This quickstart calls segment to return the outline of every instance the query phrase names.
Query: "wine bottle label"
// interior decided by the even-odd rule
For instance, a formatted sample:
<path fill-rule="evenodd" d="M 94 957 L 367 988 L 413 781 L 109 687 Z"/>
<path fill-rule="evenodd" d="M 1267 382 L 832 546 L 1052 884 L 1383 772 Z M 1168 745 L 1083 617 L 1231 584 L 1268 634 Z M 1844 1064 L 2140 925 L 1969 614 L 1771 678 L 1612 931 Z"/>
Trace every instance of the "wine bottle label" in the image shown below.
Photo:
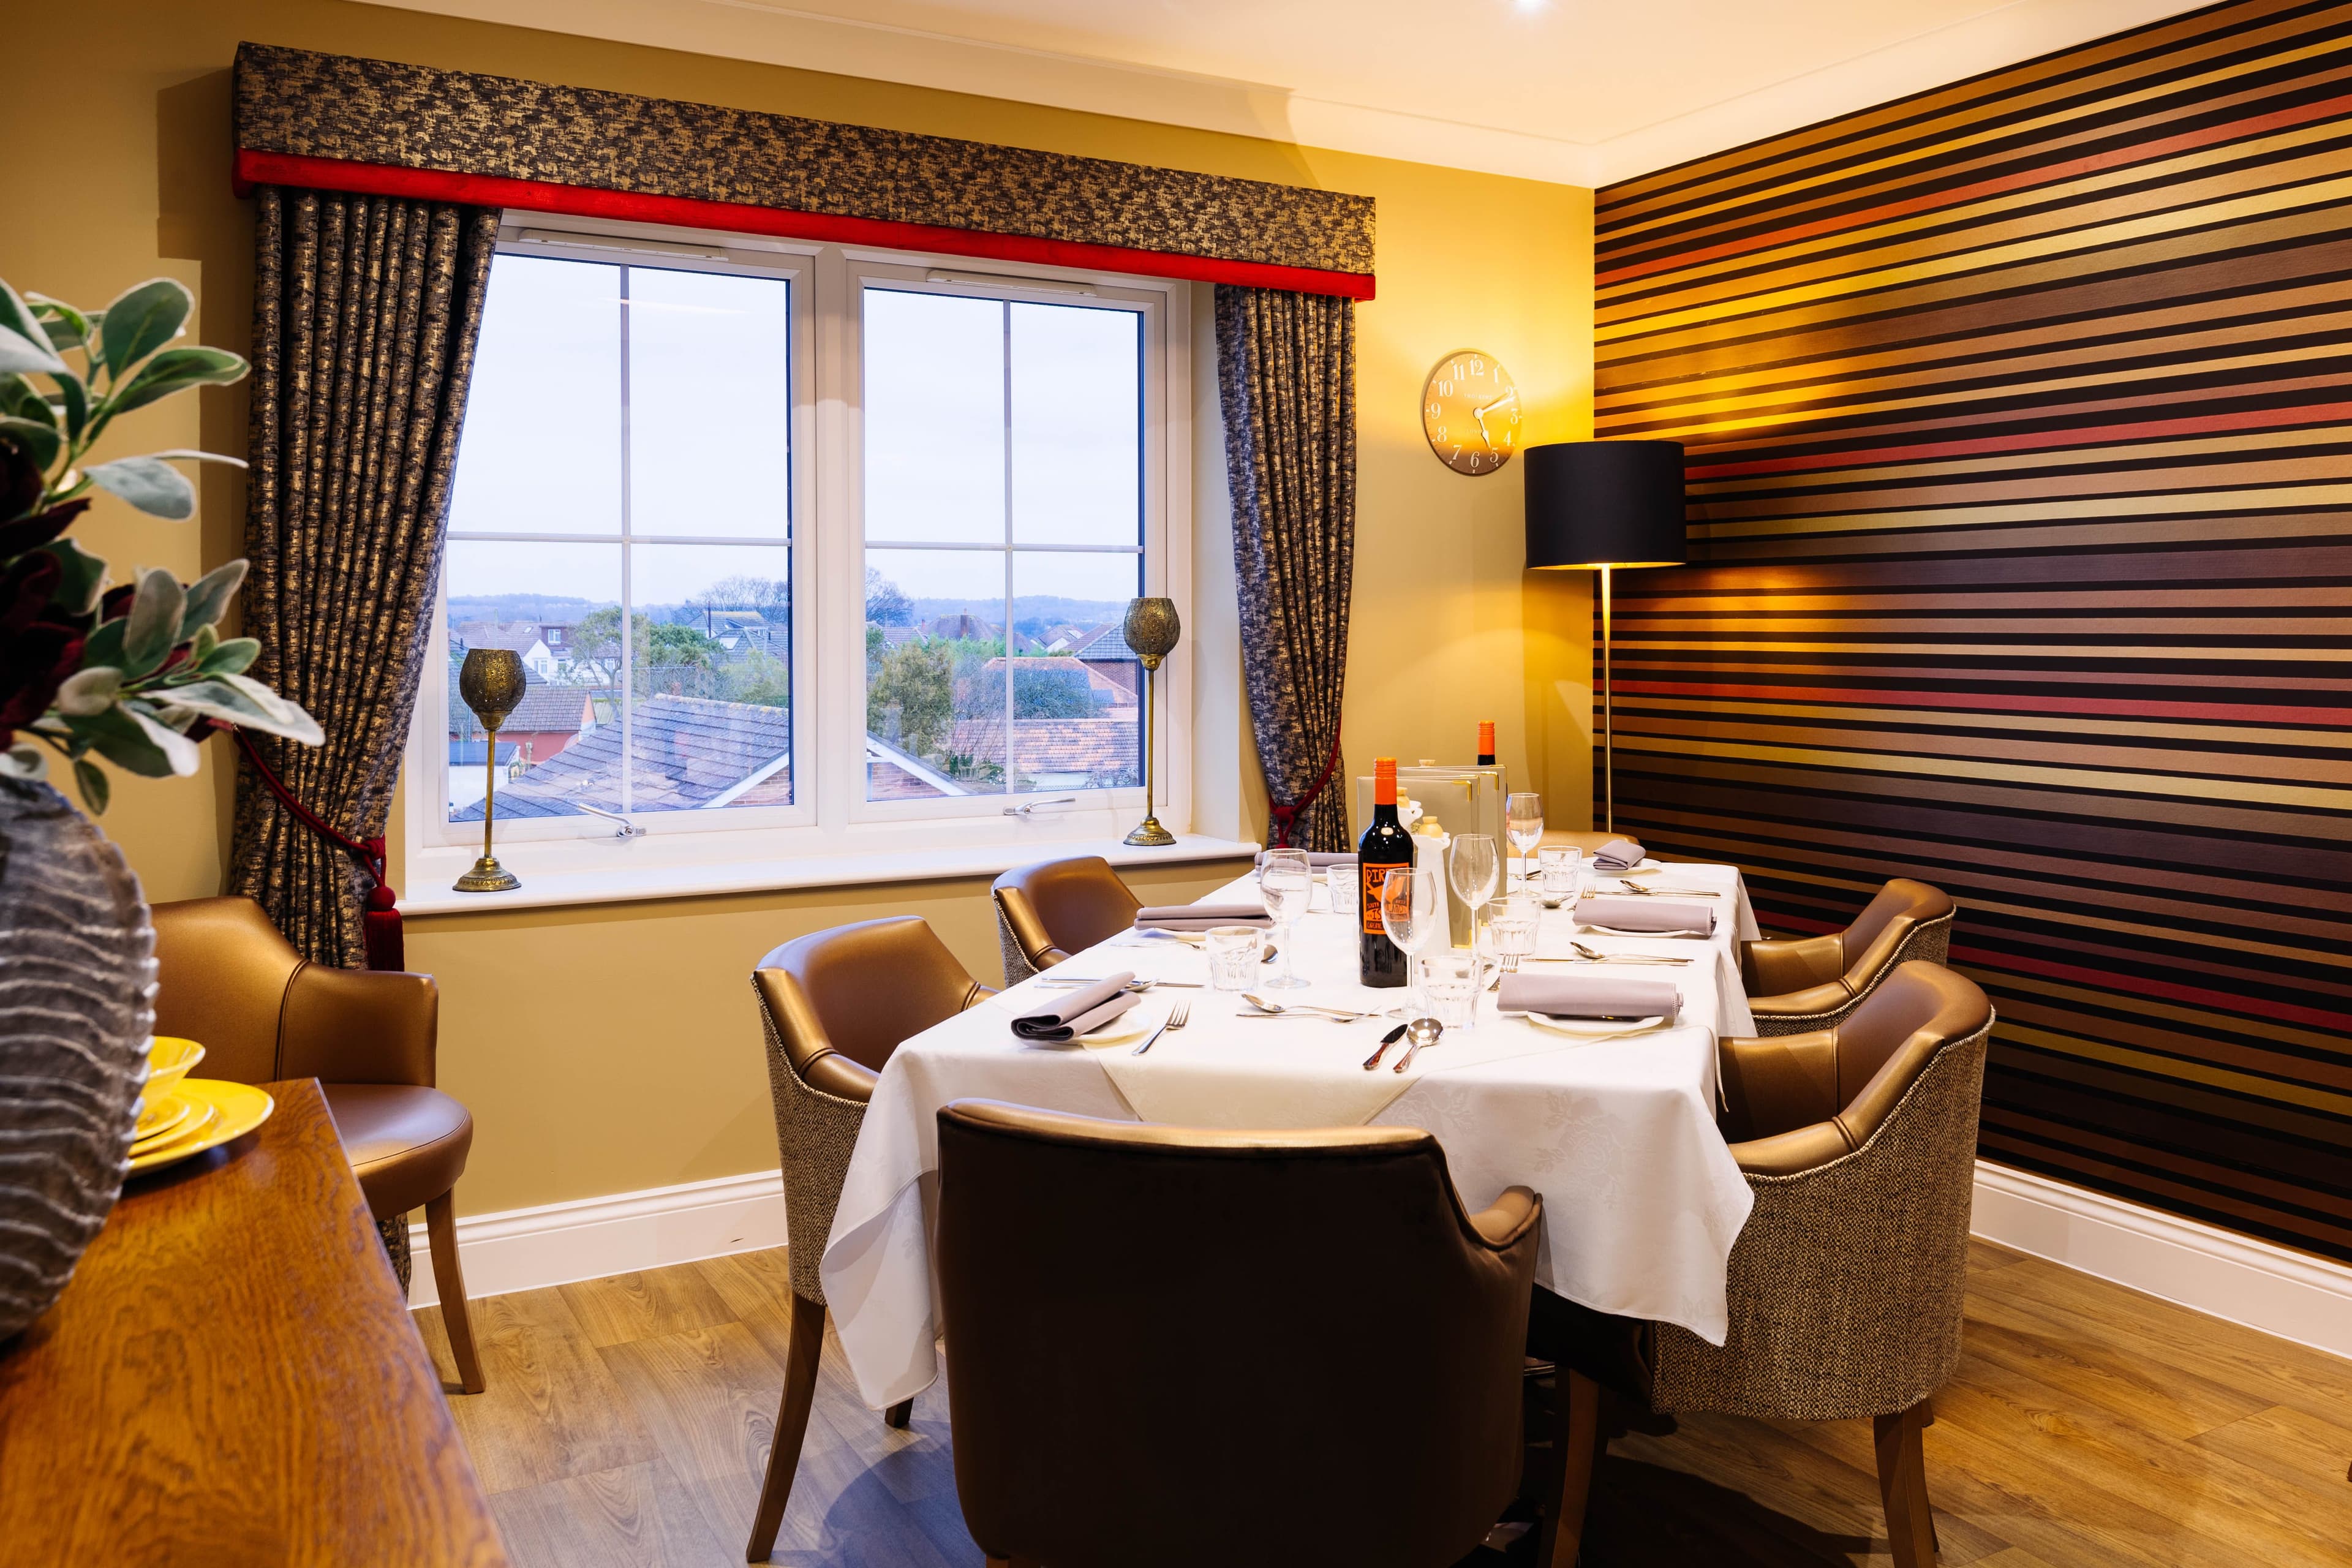
<path fill-rule="evenodd" d="M 1385 936 L 1385 928 L 1381 921 L 1381 908 L 1386 873 L 1396 868 L 1391 865 L 1362 863 L 1360 867 L 1362 886 L 1360 902 L 1363 935 Z"/>

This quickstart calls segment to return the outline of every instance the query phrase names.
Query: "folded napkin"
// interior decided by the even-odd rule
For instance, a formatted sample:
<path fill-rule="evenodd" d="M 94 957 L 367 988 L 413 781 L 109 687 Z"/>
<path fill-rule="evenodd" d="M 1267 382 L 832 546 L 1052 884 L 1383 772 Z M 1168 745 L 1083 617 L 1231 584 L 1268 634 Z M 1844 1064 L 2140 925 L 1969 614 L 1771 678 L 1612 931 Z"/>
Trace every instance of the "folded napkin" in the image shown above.
<path fill-rule="evenodd" d="M 1632 1019 L 1659 1016 L 1671 1023 L 1677 1017 L 1681 995 L 1673 984 L 1661 982 L 1513 973 L 1503 976 L 1497 998 L 1497 1008 L 1504 1013 L 1538 1013 L 1555 1017 L 1587 1019 Z"/>
<path fill-rule="evenodd" d="M 1305 855 L 1310 868 L 1318 869 L 1335 865 L 1352 864 L 1360 860 L 1356 852 L 1326 852 L 1306 851 Z M 1256 866 L 1262 869 L 1270 851 L 1261 850 L 1256 857 Z"/>
<path fill-rule="evenodd" d="M 1097 984 L 1061 995 L 1014 1019 L 1012 1026 L 1015 1035 L 1024 1039 L 1048 1042 L 1066 1042 L 1097 1029 L 1135 1006 L 1140 998 L 1125 988 L 1134 978 L 1134 972 L 1124 972 L 1107 977 Z"/>
<path fill-rule="evenodd" d="M 1621 837 L 1612 839 L 1593 852 L 1593 864 L 1601 872 L 1620 872 L 1636 867 L 1646 856 L 1645 848 L 1637 842 Z"/>
<path fill-rule="evenodd" d="M 1575 920 L 1580 923 L 1632 931 L 1681 934 L 1712 935 L 1715 928 L 1715 911 L 1712 906 L 1681 902 L 1661 897 L 1587 897 L 1575 905 Z"/>
<path fill-rule="evenodd" d="M 1272 926 L 1271 918 L 1262 905 L 1251 903 L 1196 904 L 1175 906 L 1146 906 L 1138 910 L 1134 922 L 1135 929 L 1197 932 L 1225 925 L 1247 925 L 1264 928 Z"/>

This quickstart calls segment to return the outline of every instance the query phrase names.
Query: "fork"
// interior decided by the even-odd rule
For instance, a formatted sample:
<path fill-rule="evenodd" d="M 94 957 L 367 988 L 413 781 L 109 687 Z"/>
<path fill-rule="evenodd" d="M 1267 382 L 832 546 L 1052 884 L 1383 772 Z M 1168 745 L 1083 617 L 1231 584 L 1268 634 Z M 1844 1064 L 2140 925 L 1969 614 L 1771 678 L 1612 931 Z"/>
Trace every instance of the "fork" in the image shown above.
<path fill-rule="evenodd" d="M 1150 1050 L 1162 1034 L 1185 1027 L 1189 1020 L 1189 1001 L 1180 1001 L 1174 1005 L 1167 1020 L 1138 1047 L 1132 1054 L 1140 1055 Z"/>

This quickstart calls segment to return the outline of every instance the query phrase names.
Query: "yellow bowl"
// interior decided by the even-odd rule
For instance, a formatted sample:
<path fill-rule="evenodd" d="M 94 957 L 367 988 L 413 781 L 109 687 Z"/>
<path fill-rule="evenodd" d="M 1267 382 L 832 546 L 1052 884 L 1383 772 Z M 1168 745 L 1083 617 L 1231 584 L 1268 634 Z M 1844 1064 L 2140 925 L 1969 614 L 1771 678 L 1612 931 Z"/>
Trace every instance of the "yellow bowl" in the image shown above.
<path fill-rule="evenodd" d="M 195 1041 L 181 1037 L 158 1036 L 152 1038 L 149 1053 L 150 1075 L 142 1092 L 149 1105 L 158 1105 L 163 1095 L 184 1078 L 206 1056 L 205 1048 Z"/>

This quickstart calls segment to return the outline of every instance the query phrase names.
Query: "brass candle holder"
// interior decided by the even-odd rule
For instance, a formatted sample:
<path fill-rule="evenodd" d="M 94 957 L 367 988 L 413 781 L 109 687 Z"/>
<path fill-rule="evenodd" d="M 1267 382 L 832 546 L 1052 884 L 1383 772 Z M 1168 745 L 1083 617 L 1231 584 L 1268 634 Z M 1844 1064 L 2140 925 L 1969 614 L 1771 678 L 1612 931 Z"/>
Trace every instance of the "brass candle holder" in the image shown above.
<path fill-rule="evenodd" d="M 1125 837 L 1126 844 L 1145 847 L 1172 846 L 1177 839 L 1157 821 L 1153 807 L 1154 727 L 1156 702 L 1155 674 L 1167 654 L 1176 647 L 1181 637 L 1181 622 L 1172 600 L 1165 597 L 1139 597 L 1129 601 L 1122 631 L 1127 643 L 1139 656 L 1144 673 L 1145 720 L 1143 744 L 1146 815 L 1143 822 Z"/>
<path fill-rule="evenodd" d="M 478 648 L 467 651 L 459 674 L 459 692 L 487 733 L 483 851 L 474 867 L 453 884 L 456 890 L 470 892 L 503 891 L 520 888 L 520 879 L 501 866 L 492 851 L 497 731 L 524 696 L 528 677 L 519 653 L 509 649 Z"/>

